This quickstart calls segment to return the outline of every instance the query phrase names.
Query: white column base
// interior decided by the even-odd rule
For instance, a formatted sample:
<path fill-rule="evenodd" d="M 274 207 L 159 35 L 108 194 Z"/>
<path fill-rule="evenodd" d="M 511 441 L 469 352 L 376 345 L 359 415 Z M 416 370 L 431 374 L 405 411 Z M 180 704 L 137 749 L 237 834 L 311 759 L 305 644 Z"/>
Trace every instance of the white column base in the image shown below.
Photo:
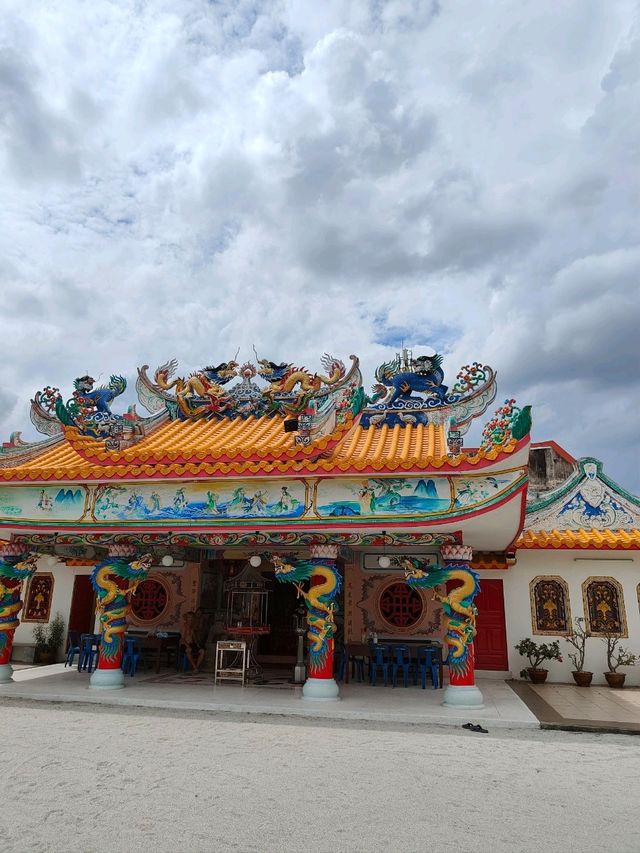
<path fill-rule="evenodd" d="M 119 669 L 97 669 L 91 674 L 89 685 L 91 689 L 115 689 L 124 688 L 125 684 L 124 673 Z"/>
<path fill-rule="evenodd" d="M 303 698 L 307 700 L 314 700 L 336 701 L 340 699 L 339 692 L 339 687 L 334 678 L 317 678 L 309 677 L 304 685 L 302 692 Z"/>
<path fill-rule="evenodd" d="M 9 683 L 13 681 L 12 674 L 13 676 L 13 667 L 9 664 L 0 664 L 0 683 Z"/>
<path fill-rule="evenodd" d="M 475 685 L 462 686 L 454 685 L 447 685 L 444 691 L 443 705 L 449 707 L 458 707 L 478 710 L 484 708 L 483 696 L 479 688 Z"/>

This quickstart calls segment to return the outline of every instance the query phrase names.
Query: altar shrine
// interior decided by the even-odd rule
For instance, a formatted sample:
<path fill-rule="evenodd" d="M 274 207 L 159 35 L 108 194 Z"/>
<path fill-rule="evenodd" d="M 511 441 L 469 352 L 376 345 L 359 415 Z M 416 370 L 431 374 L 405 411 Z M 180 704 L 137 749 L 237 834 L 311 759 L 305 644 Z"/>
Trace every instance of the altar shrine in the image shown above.
<path fill-rule="evenodd" d="M 0 680 L 10 680 L 12 644 L 27 641 L 27 615 L 60 613 L 79 628 L 89 606 L 103 637 L 98 667 L 91 677 L 91 688 L 122 688 L 123 637 L 129 626 L 145 626 L 162 631 L 179 626 L 185 613 L 199 609 L 214 621 L 221 608 L 222 572 L 231 577 L 247 561 L 274 580 L 264 649 L 277 656 L 285 647 L 296 601 L 304 601 L 307 615 L 308 677 L 302 694 L 308 699 L 336 699 L 339 694 L 334 661 L 335 642 L 362 641 L 375 634 L 397 637 L 437 636 L 445 643 L 448 676 L 443 703 L 453 706 L 481 707 L 483 698 L 474 678 L 480 653 L 482 668 L 507 669 L 506 650 L 493 653 L 483 631 L 482 572 L 508 565 L 524 525 L 531 424 L 530 410 L 507 397 L 487 422 L 479 448 L 466 448 L 464 439 L 473 420 L 485 414 L 498 395 L 494 369 L 477 362 L 465 366 L 446 385 L 441 355 L 403 351 L 377 368 L 372 389 L 365 391 L 358 358 L 321 357 L 319 373 L 259 356 L 241 363 L 237 357 L 185 375 L 172 358 L 151 372 L 146 364 L 137 370 L 136 391 L 145 416 L 134 405 L 119 413 L 118 399 L 127 389 L 127 378 L 115 375 L 101 388 L 89 374 L 76 378 L 69 395 L 50 385 L 33 395 L 30 418 L 45 439 L 27 443 L 16 432 L 0 451 L 0 538 L 5 539 L 0 567 Z M 41 575 L 37 600 L 30 598 L 35 578 Z M 488 593 L 485 606 L 496 609 Z"/>

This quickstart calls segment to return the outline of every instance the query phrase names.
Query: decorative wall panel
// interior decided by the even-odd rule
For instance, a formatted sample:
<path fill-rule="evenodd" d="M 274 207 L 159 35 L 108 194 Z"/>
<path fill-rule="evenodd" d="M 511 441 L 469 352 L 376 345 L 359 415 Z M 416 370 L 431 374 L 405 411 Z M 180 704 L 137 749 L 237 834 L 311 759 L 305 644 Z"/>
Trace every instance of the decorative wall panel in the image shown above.
<path fill-rule="evenodd" d="M 529 586 L 530 592 L 533 633 L 541 635 L 568 635 L 571 631 L 571 616 L 568 585 L 562 578 L 555 576 L 538 576 L 531 581 Z"/>

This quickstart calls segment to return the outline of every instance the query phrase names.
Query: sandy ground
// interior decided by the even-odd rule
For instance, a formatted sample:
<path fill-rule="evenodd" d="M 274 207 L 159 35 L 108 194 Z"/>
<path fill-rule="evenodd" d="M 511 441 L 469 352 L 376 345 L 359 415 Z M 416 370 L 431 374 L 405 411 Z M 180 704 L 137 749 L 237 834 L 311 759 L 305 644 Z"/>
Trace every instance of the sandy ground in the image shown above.
<path fill-rule="evenodd" d="M 214 715 L 0 701 L 2 744 L 0 751 L 0 851 L 169 852 L 284 851 L 364 851 L 482 853 L 640 851 L 640 738 L 536 731 L 498 731 L 483 735 L 452 729 L 322 723 L 300 720 Z"/>

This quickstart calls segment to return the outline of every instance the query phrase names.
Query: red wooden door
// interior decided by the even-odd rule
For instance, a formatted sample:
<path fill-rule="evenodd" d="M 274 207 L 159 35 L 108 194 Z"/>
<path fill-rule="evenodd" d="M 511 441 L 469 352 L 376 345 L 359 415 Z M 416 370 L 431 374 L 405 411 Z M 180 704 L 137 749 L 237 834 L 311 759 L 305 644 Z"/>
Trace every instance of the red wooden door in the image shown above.
<path fill-rule="evenodd" d="M 94 605 L 95 595 L 91 583 L 91 577 L 88 575 L 77 575 L 74 580 L 74 585 L 71 605 L 69 617 L 69 630 L 84 633 L 91 633 L 93 629 L 95 617 L 95 609 Z"/>
<path fill-rule="evenodd" d="M 481 670 L 491 670 L 504 671 L 508 670 L 508 660 L 505 617 L 503 587 L 503 581 L 499 579 L 486 579 L 480 576 L 481 591 L 477 595 L 474 602 L 478 608 L 477 622 L 477 632 L 474 643 L 475 655 L 475 668 Z"/>

